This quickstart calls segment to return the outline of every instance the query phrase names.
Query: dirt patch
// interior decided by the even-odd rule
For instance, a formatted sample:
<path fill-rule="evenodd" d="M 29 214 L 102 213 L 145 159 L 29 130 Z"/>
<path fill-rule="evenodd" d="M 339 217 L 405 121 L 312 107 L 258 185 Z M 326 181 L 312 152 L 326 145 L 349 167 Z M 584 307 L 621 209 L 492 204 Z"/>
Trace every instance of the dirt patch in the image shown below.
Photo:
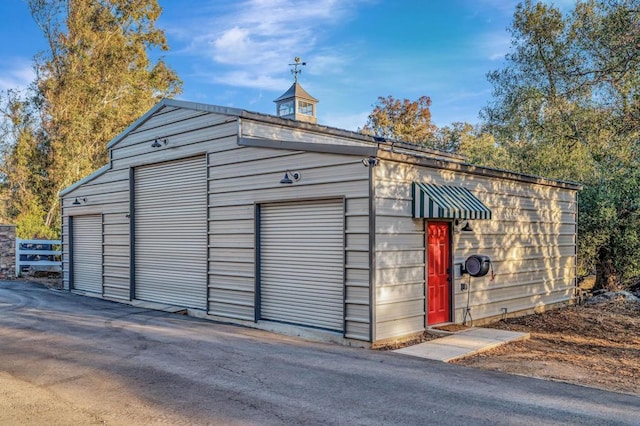
<path fill-rule="evenodd" d="M 447 325 L 429 328 L 428 330 L 417 336 L 408 340 L 403 340 L 396 342 L 391 342 L 375 347 L 376 350 L 380 350 L 382 351 L 399 349 L 429 341 L 469 329 L 469 327 L 461 324 L 445 324 Z"/>
<path fill-rule="evenodd" d="M 463 331 L 469 329 L 469 327 L 464 325 L 458 324 L 449 324 L 447 325 L 434 327 L 435 330 L 437 330 L 449 332 L 456 332 Z"/>
<path fill-rule="evenodd" d="M 394 350 L 414 345 L 435 339 L 442 336 L 431 333 L 427 331 L 409 340 L 405 340 L 398 342 L 391 342 L 375 348 L 377 350 L 383 351 L 390 350 Z"/>
<path fill-rule="evenodd" d="M 64 400 L 45 388 L 36 386 L 16 378 L 4 372 L 0 372 L 0 424 L 43 425 L 102 424 L 107 423 L 94 414 L 76 406 L 72 403 Z"/>
<path fill-rule="evenodd" d="M 640 302 L 619 299 L 601 300 L 597 303 L 571 306 L 552 311 L 499 321 L 486 327 L 531 333 L 530 340 L 516 342 L 473 356 L 457 360 L 452 363 L 502 372 L 556 380 L 603 389 L 640 395 Z"/>

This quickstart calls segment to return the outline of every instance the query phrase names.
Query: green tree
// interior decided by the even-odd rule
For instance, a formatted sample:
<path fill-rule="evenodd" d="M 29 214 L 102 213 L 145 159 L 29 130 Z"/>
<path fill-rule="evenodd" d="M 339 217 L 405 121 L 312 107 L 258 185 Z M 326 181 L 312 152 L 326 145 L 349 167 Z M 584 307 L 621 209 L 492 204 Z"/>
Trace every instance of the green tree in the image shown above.
<path fill-rule="evenodd" d="M 633 284 L 640 274 L 640 202 L 640 170 L 636 168 L 628 168 L 616 173 L 602 177 L 598 180 L 586 185 L 580 196 L 581 209 L 584 213 L 579 216 L 579 227 L 580 231 L 579 250 L 583 257 L 583 268 L 596 271 L 596 278 L 602 288 L 617 288 L 627 284 Z"/>
<path fill-rule="evenodd" d="M 433 148 L 463 155 L 469 163 L 482 166 L 501 169 L 508 168 L 509 164 L 507 158 L 504 148 L 497 144 L 493 135 L 487 132 L 479 125 L 474 125 L 464 122 L 455 122 L 448 126 L 443 126 L 437 130 Z"/>
<path fill-rule="evenodd" d="M 385 97 L 379 97 L 377 102 L 365 125 L 360 131 L 366 134 L 401 141 L 428 145 L 433 142 L 436 127 L 431 121 L 430 105 L 431 101 L 429 97 L 423 96 L 415 101 L 395 99 L 392 95 Z"/>
<path fill-rule="evenodd" d="M 571 12 L 565 16 L 555 7 L 527 0 L 517 6 L 511 27 L 512 49 L 506 59 L 506 66 L 488 75 L 494 89 L 494 100 L 482 113 L 488 128 L 505 151 L 511 168 L 522 172 L 584 182 L 585 190 L 580 195 L 580 219 L 580 233 L 581 239 L 592 245 L 580 244 L 579 256 L 582 268 L 587 269 L 592 266 L 597 270 L 597 286 L 612 285 L 630 277 L 635 270 L 633 264 L 618 261 L 615 257 L 636 247 L 628 238 L 617 238 L 611 223 L 633 223 L 635 216 L 625 214 L 627 207 L 623 200 L 634 194 L 624 189 L 629 185 L 631 172 L 638 167 L 640 100 L 640 2 L 636 0 L 599 0 L 579 1 Z"/>
<path fill-rule="evenodd" d="M 45 215 L 47 201 L 44 197 L 50 190 L 49 183 L 47 179 L 47 169 L 50 157 L 47 152 L 47 147 L 38 131 L 34 113 L 29 103 L 22 100 L 20 95 L 14 91 L 8 91 L 0 101 L 2 105 L 1 113 L 4 118 L 2 122 L 2 147 L 3 157 L 0 166 L 0 172 L 3 178 L 2 192 L 4 205 L 3 219 L 10 219 L 18 224 L 17 232 L 19 237 L 54 238 L 55 232 L 49 227 L 45 226 L 42 219 Z"/>
<path fill-rule="evenodd" d="M 26 100 L 30 117 L 30 128 L 12 141 L 17 145 L 5 151 L 5 164 L 13 164 L 14 174 L 5 174 L 7 188 L 13 198 L 16 185 L 15 176 L 30 176 L 36 172 L 19 159 L 24 150 L 19 145 L 29 145 L 32 157 L 46 158 L 40 176 L 46 178 L 46 184 L 38 187 L 40 202 L 21 207 L 21 215 L 16 216 L 19 229 L 24 221 L 23 216 L 45 228 L 58 230 L 60 208 L 57 193 L 74 182 L 86 176 L 107 162 L 106 143 L 163 97 L 171 97 L 180 92 L 181 81 L 162 59 L 151 61 L 148 54 L 154 49 L 168 50 L 164 32 L 154 25 L 162 11 L 156 0 L 98 0 L 94 1 L 72 0 L 28 0 L 31 14 L 43 32 L 48 44 L 48 50 L 37 55 L 35 61 L 36 79 Z"/>
<path fill-rule="evenodd" d="M 366 134 L 389 139 L 419 144 L 429 148 L 464 155 L 469 163 L 502 169 L 507 164 L 505 150 L 496 144 L 493 135 L 484 131 L 480 127 L 462 122 L 455 122 L 450 125 L 439 128 L 431 122 L 431 115 L 430 111 L 431 101 L 429 97 L 423 96 L 415 101 L 395 99 L 393 96 L 379 97 L 365 125 L 360 131 Z"/>

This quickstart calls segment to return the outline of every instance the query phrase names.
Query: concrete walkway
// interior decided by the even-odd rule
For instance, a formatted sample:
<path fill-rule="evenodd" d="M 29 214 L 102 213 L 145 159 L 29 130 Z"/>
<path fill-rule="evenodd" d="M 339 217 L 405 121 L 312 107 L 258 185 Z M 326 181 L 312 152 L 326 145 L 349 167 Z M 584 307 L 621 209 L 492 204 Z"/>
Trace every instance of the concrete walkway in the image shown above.
<path fill-rule="evenodd" d="M 412 356 L 447 362 L 500 346 L 507 343 L 515 341 L 528 339 L 530 337 L 529 333 L 525 333 L 494 329 L 473 327 L 454 334 L 411 346 L 392 351 L 394 352 Z"/>

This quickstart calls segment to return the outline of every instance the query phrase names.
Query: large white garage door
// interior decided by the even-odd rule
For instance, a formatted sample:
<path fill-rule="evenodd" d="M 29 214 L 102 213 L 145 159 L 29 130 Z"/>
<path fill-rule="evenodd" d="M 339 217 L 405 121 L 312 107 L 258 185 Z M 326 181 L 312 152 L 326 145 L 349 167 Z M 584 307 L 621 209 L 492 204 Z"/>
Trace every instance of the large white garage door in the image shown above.
<path fill-rule="evenodd" d="M 102 215 L 87 215 L 85 216 L 74 216 L 72 219 L 73 233 L 72 237 L 73 263 L 73 288 L 79 290 L 96 293 L 102 293 Z"/>
<path fill-rule="evenodd" d="M 284 203 L 261 205 L 260 213 L 260 318 L 265 319 L 304 325 L 339 331 L 343 330 L 344 306 L 344 212 L 342 200 L 334 201 Z"/>
<path fill-rule="evenodd" d="M 135 218 L 135 299 L 188 307 L 206 309 L 207 303 L 207 175 L 205 156 L 135 168 L 134 178 Z"/>

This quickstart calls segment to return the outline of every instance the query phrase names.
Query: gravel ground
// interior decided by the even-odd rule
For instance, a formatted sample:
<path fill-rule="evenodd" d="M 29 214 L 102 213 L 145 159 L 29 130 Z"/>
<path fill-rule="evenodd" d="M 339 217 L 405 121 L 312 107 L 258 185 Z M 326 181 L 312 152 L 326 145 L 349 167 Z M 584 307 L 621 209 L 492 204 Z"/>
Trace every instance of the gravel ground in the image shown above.
<path fill-rule="evenodd" d="M 456 364 L 532 377 L 549 379 L 614 391 L 640 395 L 640 306 L 640 302 L 624 295 L 595 296 L 583 305 L 575 305 L 543 313 L 500 321 L 488 326 L 508 330 L 530 332 L 531 339 L 512 343 L 480 354 L 455 361 Z"/>

